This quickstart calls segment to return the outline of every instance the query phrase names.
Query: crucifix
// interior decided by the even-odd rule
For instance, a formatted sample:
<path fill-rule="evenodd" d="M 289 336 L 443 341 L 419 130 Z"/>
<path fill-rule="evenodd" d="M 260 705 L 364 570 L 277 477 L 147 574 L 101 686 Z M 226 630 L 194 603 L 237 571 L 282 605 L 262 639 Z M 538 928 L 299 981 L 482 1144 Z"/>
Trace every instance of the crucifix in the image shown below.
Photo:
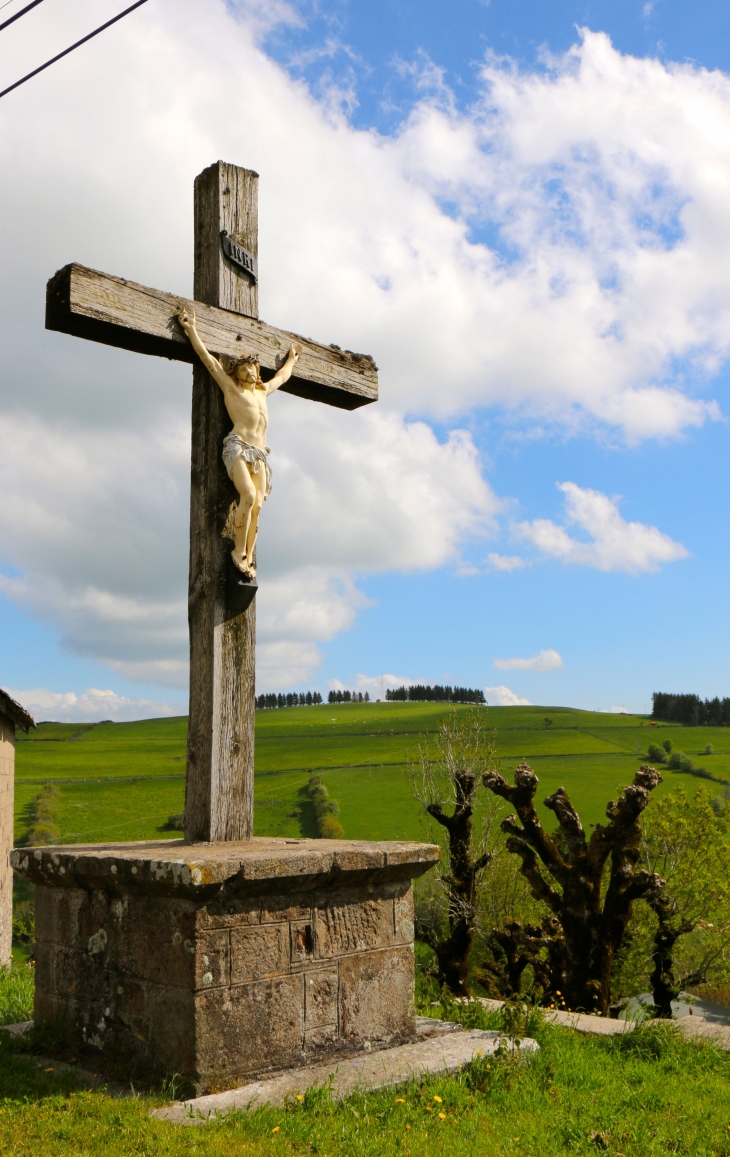
<path fill-rule="evenodd" d="M 193 363 L 192 445 L 189 584 L 190 698 L 186 774 L 185 839 L 189 843 L 248 840 L 252 837 L 255 699 L 255 584 L 251 553 L 236 539 L 234 504 L 241 501 L 221 456 L 225 437 L 231 458 L 231 426 L 223 382 L 215 383 L 194 349 L 189 320 L 194 317 L 198 349 L 209 354 L 209 369 L 252 366 L 250 390 L 278 384 L 283 391 L 347 410 L 378 400 L 377 368 L 371 357 L 323 345 L 276 328 L 258 319 L 258 174 L 220 161 L 203 171 L 195 180 L 194 302 L 73 264 L 63 267 L 47 285 L 46 328 L 142 353 Z M 250 478 L 259 483 L 269 476 L 268 463 L 239 437 L 251 460 Z M 231 379 L 231 391 L 246 390 L 245 373 Z"/>

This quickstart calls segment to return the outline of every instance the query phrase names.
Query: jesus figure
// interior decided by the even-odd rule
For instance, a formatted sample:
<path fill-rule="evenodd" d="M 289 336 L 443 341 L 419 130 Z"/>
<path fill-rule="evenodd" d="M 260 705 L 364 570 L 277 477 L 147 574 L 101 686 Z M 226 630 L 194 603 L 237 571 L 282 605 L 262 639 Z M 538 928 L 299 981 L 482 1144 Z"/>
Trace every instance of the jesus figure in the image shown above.
<path fill-rule="evenodd" d="M 205 368 L 221 389 L 233 429 L 223 440 L 222 456 L 227 472 L 240 497 L 233 514 L 233 531 L 234 547 L 231 556 L 236 567 L 249 579 L 255 578 L 254 556 L 261 506 L 271 490 L 271 471 L 267 458 L 266 438 L 268 425 L 267 397 L 290 378 L 299 355 L 299 349 L 292 343 L 285 362 L 272 379 L 265 383 L 261 379 L 258 360 L 254 354 L 231 360 L 227 370 L 207 349 L 196 330 L 194 313 L 181 305 L 176 317 Z"/>

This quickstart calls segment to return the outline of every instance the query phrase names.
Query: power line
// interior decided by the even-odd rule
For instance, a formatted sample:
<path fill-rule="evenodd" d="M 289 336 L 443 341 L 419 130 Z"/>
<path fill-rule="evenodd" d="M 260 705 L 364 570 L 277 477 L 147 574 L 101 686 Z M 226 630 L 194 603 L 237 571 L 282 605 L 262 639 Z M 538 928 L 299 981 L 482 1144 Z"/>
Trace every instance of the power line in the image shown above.
<path fill-rule="evenodd" d="M 113 18 L 57 55 L 16 82 L 0 92 L 1 98 L 76 49 L 148 1 L 146 0 L 136 0 L 136 2 Z"/>
<path fill-rule="evenodd" d="M 42 0 L 32 0 L 32 2 L 1 24 L 0 25 L 0 31 L 16 21 L 26 13 L 42 2 Z M 2 5 L 4 8 L 6 5 Z"/>

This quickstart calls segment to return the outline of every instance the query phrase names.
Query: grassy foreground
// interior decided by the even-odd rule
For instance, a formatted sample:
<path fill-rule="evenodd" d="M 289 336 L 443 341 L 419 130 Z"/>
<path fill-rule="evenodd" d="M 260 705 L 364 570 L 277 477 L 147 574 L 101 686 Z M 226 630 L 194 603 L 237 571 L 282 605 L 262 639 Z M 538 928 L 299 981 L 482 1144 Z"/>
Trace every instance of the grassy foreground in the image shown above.
<path fill-rule="evenodd" d="M 305 1094 L 284 1109 L 264 1109 L 188 1129 L 149 1119 L 148 1112 L 161 1098 L 115 1100 L 103 1091 L 80 1090 L 70 1076 L 55 1073 L 54 1066 L 25 1055 L 6 1036 L 0 1048 L 0 1152 L 6 1157 L 182 1157 L 234 1157 L 277 1154 L 367 1155 L 424 1154 L 547 1157 L 605 1152 L 626 1157 L 656 1157 L 670 1153 L 718 1157 L 730 1156 L 730 1056 L 709 1045 L 684 1042 L 669 1026 L 653 1023 L 621 1038 L 590 1038 L 545 1024 L 532 1030 L 542 1046 L 538 1055 L 526 1062 L 508 1057 L 480 1061 L 454 1076 L 416 1080 L 403 1087 L 354 1097 L 334 1105 L 322 1089 Z M 501 1028 L 497 1015 L 464 1010 L 462 1018 L 485 1028 Z"/>

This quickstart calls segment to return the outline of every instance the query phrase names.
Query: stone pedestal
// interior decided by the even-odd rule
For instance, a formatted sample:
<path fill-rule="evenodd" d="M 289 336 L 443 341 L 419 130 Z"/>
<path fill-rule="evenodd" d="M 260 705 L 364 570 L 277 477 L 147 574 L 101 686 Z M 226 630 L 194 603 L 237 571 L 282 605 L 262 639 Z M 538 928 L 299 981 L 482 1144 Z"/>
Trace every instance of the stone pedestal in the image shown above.
<path fill-rule="evenodd" d="M 0 967 L 8 967 L 11 962 L 13 903 L 12 873 L 9 859 L 14 840 L 14 772 L 16 727 L 20 728 L 27 733 L 35 724 L 31 716 L 6 693 L 0 690 Z"/>
<path fill-rule="evenodd" d="M 255 839 L 242 843 L 186 845 L 181 841 L 14 850 L 12 866 L 36 884 L 36 1025 L 70 1019 L 80 1035 L 81 1047 L 96 1053 L 96 1067 L 109 1071 L 125 1064 L 142 1077 L 181 1076 L 199 1093 L 233 1086 L 258 1073 L 302 1065 L 349 1051 L 404 1042 L 415 1037 L 412 881 L 438 860 L 439 848 L 425 844 L 311 840 Z"/>

